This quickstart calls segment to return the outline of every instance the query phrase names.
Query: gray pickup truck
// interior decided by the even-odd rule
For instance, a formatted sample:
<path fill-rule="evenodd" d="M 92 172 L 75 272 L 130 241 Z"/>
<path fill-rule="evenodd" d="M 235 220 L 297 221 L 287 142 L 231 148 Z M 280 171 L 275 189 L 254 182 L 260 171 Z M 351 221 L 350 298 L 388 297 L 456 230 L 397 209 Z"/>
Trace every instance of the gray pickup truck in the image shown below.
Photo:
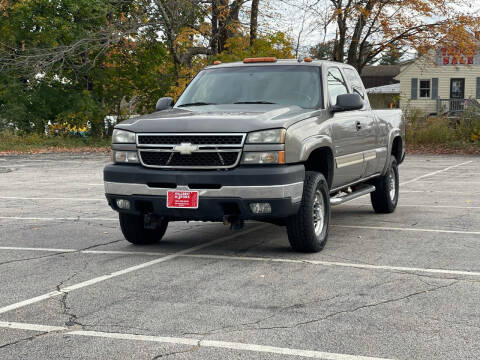
<path fill-rule="evenodd" d="M 158 101 L 155 113 L 127 120 L 116 126 L 113 135 L 113 163 L 104 168 L 105 193 L 110 206 L 119 213 L 120 225 L 125 238 L 133 244 L 149 244 L 160 241 L 171 221 L 219 221 L 241 229 L 245 220 L 256 220 L 286 226 L 289 240 L 293 249 L 302 252 L 314 252 L 322 250 L 327 240 L 332 206 L 369 194 L 374 210 L 379 213 L 391 213 L 396 209 L 399 195 L 398 166 L 405 157 L 405 123 L 401 110 L 373 111 L 357 71 L 349 65 L 326 61 L 298 60 L 278 60 L 274 58 L 251 58 L 238 63 L 215 64 L 204 69 L 191 82 L 175 104 L 172 98 L 163 98 Z"/>

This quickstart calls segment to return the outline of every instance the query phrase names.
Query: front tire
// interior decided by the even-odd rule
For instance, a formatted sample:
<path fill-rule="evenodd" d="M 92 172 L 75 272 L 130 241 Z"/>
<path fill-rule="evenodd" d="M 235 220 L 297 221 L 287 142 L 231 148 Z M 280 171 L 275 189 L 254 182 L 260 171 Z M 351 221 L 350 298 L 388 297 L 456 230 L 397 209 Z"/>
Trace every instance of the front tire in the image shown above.
<path fill-rule="evenodd" d="M 168 225 L 168 220 L 161 219 L 159 223 L 155 229 L 146 229 L 144 225 L 144 215 L 137 215 L 120 213 L 119 216 L 120 226 L 123 234 L 126 240 L 133 244 L 138 245 L 147 245 L 155 243 L 161 240 L 165 233 L 167 229 Z"/>
<path fill-rule="evenodd" d="M 321 173 L 313 172 L 306 172 L 302 200 L 300 208 L 297 214 L 287 219 L 287 231 L 290 244 L 294 251 L 311 253 L 321 251 L 324 247 L 328 239 L 329 226 L 330 220 L 330 200 L 328 184 L 325 178 Z"/>
<path fill-rule="evenodd" d="M 371 193 L 371 203 L 376 213 L 393 213 L 397 207 L 399 196 L 399 175 L 397 161 L 395 157 L 391 156 L 389 169 L 388 169 L 386 174 L 376 179 L 373 184 L 377 189 Z"/>

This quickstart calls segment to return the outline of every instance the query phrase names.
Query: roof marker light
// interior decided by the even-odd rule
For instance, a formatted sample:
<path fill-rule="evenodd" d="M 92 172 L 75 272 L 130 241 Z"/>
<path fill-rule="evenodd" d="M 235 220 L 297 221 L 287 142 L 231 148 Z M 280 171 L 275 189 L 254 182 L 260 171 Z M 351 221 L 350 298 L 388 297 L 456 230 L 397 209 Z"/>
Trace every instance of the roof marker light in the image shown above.
<path fill-rule="evenodd" d="M 217 65 L 222 64 L 222 61 L 217 60 L 215 61 L 214 61 L 213 65 Z"/>
<path fill-rule="evenodd" d="M 312 62 L 312 58 L 310 57 L 306 57 L 305 56 L 304 61 L 308 63 Z"/>
<path fill-rule="evenodd" d="M 245 58 L 243 61 L 243 63 L 267 63 L 271 62 L 272 63 L 277 62 L 277 58 L 275 57 L 261 57 L 257 58 Z"/>

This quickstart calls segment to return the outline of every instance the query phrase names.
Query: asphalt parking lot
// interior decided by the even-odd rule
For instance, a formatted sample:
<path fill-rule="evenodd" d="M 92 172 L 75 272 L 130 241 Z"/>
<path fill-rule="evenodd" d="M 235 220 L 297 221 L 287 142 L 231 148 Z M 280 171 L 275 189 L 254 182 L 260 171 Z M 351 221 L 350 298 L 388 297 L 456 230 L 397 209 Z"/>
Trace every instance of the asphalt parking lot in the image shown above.
<path fill-rule="evenodd" d="M 367 359 L 480 359 L 480 158 L 453 156 L 409 156 L 400 168 L 401 186 L 399 208 L 391 215 L 374 215 L 367 196 L 334 208 L 330 238 L 323 252 L 316 254 L 300 254 L 291 252 L 284 228 L 249 222 L 243 231 L 233 232 L 221 224 L 171 223 L 164 240 L 155 246 L 135 247 L 123 240 L 115 214 L 108 206 L 103 196 L 102 169 L 109 160 L 106 155 L 59 155 L 0 157 L 0 359 L 299 359 L 306 358 L 360 360 Z"/>

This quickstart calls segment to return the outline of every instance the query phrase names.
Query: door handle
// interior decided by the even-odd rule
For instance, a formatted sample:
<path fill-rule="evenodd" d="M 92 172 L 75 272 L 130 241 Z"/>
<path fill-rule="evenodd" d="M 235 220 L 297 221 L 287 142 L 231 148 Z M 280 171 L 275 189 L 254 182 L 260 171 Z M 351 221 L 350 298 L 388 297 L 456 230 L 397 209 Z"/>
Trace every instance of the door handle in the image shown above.
<path fill-rule="evenodd" d="M 358 131 L 362 129 L 362 126 L 360 121 L 356 121 L 356 127 L 357 131 Z"/>

